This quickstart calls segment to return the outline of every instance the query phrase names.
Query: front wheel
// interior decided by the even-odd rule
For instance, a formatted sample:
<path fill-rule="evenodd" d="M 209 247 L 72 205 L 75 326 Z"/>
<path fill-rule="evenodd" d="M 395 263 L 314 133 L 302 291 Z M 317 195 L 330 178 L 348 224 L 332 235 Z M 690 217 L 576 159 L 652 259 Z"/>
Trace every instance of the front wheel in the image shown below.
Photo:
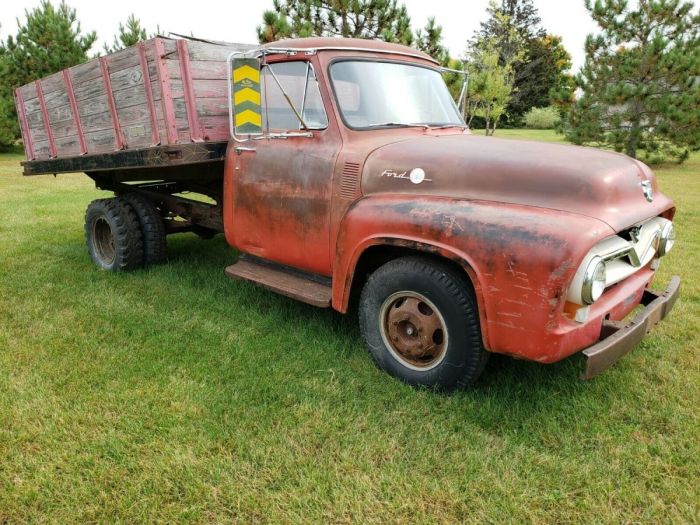
<path fill-rule="evenodd" d="M 483 347 L 475 299 L 465 275 L 440 262 L 420 257 L 405 257 L 385 264 L 372 274 L 362 290 L 359 314 L 361 331 L 369 352 L 379 368 L 411 385 L 450 391 L 462 389 L 474 382 L 482 372 L 489 354 Z"/>

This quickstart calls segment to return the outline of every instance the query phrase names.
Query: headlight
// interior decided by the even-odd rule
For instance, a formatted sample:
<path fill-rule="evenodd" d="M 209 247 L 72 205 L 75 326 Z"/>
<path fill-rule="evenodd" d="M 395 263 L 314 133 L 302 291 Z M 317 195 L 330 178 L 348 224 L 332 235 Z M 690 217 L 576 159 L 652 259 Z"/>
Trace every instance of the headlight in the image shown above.
<path fill-rule="evenodd" d="M 675 230 L 672 222 L 668 221 L 663 227 L 659 239 L 658 254 L 662 256 L 666 255 L 672 248 L 674 244 L 675 240 Z"/>
<path fill-rule="evenodd" d="M 606 270 L 605 263 L 601 257 L 596 256 L 591 259 L 586 268 L 583 276 L 581 294 L 581 298 L 585 304 L 590 305 L 600 298 L 605 289 L 606 281 Z"/>

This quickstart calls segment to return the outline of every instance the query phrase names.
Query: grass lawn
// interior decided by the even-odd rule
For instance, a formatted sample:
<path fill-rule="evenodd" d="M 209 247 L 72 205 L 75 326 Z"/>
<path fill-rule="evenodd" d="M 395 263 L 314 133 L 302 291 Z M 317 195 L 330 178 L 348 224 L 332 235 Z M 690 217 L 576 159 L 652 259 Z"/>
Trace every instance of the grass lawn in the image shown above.
<path fill-rule="evenodd" d="M 103 196 L 85 175 L 21 178 L 18 153 L 0 157 L 0 523 L 44 522 L 63 523 L 219 522 L 328 523 L 446 522 L 559 523 L 569 522 L 640 523 L 697 522 L 700 516 L 700 154 L 682 166 L 670 165 L 656 169 L 662 189 L 676 199 L 679 240 L 674 251 L 663 261 L 657 283 L 663 287 L 673 273 L 683 277 L 682 295 L 673 313 L 630 355 L 591 383 L 577 380 L 583 361 L 579 356 L 549 367 L 494 356 L 476 388 L 449 397 L 410 389 L 375 369 L 362 346 L 355 317 L 319 310 L 224 277 L 222 269 L 236 258 L 220 236 L 207 242 L 188 234 L 169 238 L 170 264 L 124 276 L 96 270 L 88 258 L 83 239 L 83 213 L 89 201 Z M 496 135 L 558 140 L 552 132 L 503 130 Z"/>

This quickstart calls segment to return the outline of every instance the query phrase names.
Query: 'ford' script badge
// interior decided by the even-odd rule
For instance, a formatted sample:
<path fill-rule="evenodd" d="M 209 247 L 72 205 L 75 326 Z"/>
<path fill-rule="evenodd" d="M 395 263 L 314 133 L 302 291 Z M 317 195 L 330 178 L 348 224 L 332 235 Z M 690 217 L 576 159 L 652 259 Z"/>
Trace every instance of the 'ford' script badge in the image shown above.
<path fill-rule="evenodd" d="M 426 178 L 426 172 L 421 168 L 415 168 L 408 172 L 406 171 L 402 172 L 398 172 L 394 170 L 388 169 L 383 171 L 380 175 L 382 177 L 386 177 L 396 179 L 407 179 L 414 184 L 419 184 L 425 181 L 428 182 L 432 182 L 432 179 Z"/>
<path fill-rule="evenodd" d="M 648 202 L 652 202 L 653 200 L 653 192 L 652 185 L 651 181 L 646 180 L 641 183 L 641 184 L 644 196 Z"/>

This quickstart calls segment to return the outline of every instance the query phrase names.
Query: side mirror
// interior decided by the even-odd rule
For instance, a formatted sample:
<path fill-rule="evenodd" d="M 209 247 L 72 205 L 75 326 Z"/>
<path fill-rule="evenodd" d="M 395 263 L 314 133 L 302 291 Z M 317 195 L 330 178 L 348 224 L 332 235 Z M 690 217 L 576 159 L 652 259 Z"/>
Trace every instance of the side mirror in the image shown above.
<path fill-rule="evenodd" d="M 260 61 L 256 58 L 233 58 L 231 62 L 232 100 L 234 131 L 235 135 L 259 135 L 263 134 L 262 123 L 261 92 L 260 87 Z"/>

